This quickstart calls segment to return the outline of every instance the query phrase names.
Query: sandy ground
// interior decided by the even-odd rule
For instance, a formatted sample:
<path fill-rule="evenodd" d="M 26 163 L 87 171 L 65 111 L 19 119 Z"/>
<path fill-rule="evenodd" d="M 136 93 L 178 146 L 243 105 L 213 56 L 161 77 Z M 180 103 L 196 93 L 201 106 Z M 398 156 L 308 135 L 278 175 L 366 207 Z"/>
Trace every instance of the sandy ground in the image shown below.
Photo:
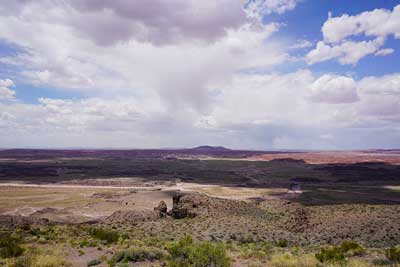
<path fill-rule="evenodd" d="M 280 189 L 232 187 L 226 187 L 214 185 L 191 183 L 176 183 L 172 185 L 158 185 L 153 187 L 145 186 L 109 186 L 89 185 L 55 184 L 35 184 L 13 183 L 2 183 L 0 186 L 0 214 L 7 215 L 38 216 L 61 222 L 81 222 L 96 219 L 100 219 L 105 218 L 118 210 L 151 210 L 158 205 L 159 201 L 165 201 L 168 207 L 172 208 L 172 196 L 179 192 L 200 192 L 215 197 L 240 200 L 256 201 L 276 198 L 289 197 L 288 190 L 284 188 Z"/>
<path fill-rule="evenodd" d="M 64 184 L 37 184 L 15 183 L 0 183 L 1 188 L 2 187 L 20 187 L 47 188 L 61 188 L 82 189 L 132 189 L 143 190 L 147 190 L 152 189 L 148 187 L 150 186 L 141 186 L 143 187 L 137 186 L 106 186 L 86 185 Z M 153 190 L 159 188 L 163 188 L 161 187 L 152 188 Z"/>
<path fill-rule="evenodd" d="M 173 186 L 168 186 L 162 185 L 153 187 L 145 186 L 107 186 L 85 185 L 54 184 L 35 184 L 13 183 L 0 183 L 0 187 L 5 187 L 40 188 L 47 189 L 45 188 L 78 189 L 115 189 L 122 190 L 127 189 L 131 190 L 152 191 L 171 191 L 194 192 L 199 192 L 216 197 L 234 199 L 243 199 L 266 195 L 276 195 L 288 193 L 288 190 L 284 188 L 273 189 L 265 188 L 257 188 L 235 187 L 225 187 L 217 185 L 206 184 L 188 183 L 180 182 Z M 292 193 L 301 193 L 300 191 Z"/>

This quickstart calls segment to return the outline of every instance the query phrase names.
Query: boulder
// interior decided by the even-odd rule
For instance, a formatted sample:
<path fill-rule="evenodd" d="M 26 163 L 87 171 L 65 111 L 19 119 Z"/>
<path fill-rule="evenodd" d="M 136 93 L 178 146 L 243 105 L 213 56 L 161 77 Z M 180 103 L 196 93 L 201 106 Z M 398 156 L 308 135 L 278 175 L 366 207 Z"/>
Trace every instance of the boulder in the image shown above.
<path fill-rule="evenodd" d="M 158 211 L 161 218 L 162 217 L 166 217 L 167 213 L 167 203 L 166 205 L 165 201 L 160 201 L 160 202 L 157 207 L 154 208 L 154 211 Z"/>
<path fill-rule="evenodd" d="M 167 203 L 166 205 L 165 201 L 160 201 L 160 202 L 157 207 L 154 208 L 155 211 L 158 211 L 162 213 L 166 213 L 167 211 Z"/>
<path fill-rule="evenodd" d="M 176 194 L 178 195 L 173 196 L 173 206 L 170 214 L 173 218 L 177 219 L 186 218 L 192 218 L 197 216 L 207 211 L 208 209 L 208 205 L 206 197 L 196 194 L 185 195 L 181 194 Z"/>

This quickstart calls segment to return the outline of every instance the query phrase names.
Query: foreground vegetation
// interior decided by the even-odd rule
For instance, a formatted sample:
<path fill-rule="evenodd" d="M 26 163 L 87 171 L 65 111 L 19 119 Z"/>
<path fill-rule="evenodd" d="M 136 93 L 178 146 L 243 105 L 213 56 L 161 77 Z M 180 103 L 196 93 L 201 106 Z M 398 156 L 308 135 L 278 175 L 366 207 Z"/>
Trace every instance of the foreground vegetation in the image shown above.
<path fill-rule="evenodd" d="M 76 226 L 68 225 L 57 226 L 25 227 L 1 232 L 0 249 L 0 266 L 15 267 L 52 267 L 75 266 L 98 266 L 122 267 L 137 262 L 150 262 L 156 266 L 179 267 L 190 267 L 213 266 L 218 267 L 241 266 L 302 267 L 346 267 L 400 266 L 400 247 L 396 246 L 388 248 L 366 248 L 353 241 L 346 241 L 335 246 L 313 246 L 301 247 L 294 245 L 290 245 L 284 240 L 277 242 L 224 242 L 195 240 L 189 236 L 185 236 L 177 240 L 162 240 L 155 237 L 150 237 L 137 239 L 129 233 L 114 230 L 83 225 Z M 76 262 L 85 262 L 80 264 Z"/>

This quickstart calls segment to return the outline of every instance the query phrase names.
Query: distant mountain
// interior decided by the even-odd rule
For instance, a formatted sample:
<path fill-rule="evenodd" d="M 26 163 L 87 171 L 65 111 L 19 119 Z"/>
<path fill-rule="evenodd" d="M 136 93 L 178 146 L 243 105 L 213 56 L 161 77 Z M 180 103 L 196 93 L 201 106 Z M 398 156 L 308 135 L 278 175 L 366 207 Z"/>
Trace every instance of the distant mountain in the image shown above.
<path fill-rule="evenodd" d="M 210 151 L 210 152 L 215 151 L 230 151 L 232 150 L 221 146 L 210 146 L 204 145 L 206 146 L 200 146 L 190 149 L 196 151 L 201 151 L 205 152 Z"/>

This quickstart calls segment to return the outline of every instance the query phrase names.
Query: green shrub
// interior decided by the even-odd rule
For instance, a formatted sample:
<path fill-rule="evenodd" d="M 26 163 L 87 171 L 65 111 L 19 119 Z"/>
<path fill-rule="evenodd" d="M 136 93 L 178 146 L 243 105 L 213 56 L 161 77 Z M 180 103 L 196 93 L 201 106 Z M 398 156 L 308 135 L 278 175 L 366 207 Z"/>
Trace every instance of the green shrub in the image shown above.
<path fill-rule="evenodd" d="M 107 263 L 109 267 L 113 267 L 116 266 L 116 262 L 112 259 L 111 259 L 107 261 Z"/>
<path fill-rule="evenodd" d="M 84 239 L 85 240 L 81 241 L 79 245 L 81 248 L 86 247 L 87 247 L 89 243 L 88 240 Z"/>
<path fill-rule="evenodd" d="M 365 253 L 365 249 L 355 241 L 345 241 L 340 245 L 340 249 L 345 255 L 346 256 L 360 256 L 364 254 Z"/>
<path fill-rule="evenodd" d="M 207 241 L 203 242 L 195 243 L 191 237 L 187 236 L 176 242 L 170 245 L 167 249 L 170 255 L 167 262 L 167 267 L 193 267 L 204 266 L 223 267 L 227 267 L 231 266 L 231 259 L 227 256 L 225 246 L 221 243 L 214 243 Z"/>
<path fill-rule="evenodd" d="M 392 247 L 386 250 L 385 253 L 386 256 L 389 261 L 395 263 L 400 263 L 400 247 L 398 246 L 396 247 Z"/>
<path fill-rule="evenodd" d="M 25 254 L 19 257 L 14 259 L 14 263 L 10 265 L 13 267 L 31 267 L 33 263 L 33 257 L 30 255 L 25 255 Z"/>
<path fill-rule="evenodd" d="M 164 252 L 161 250 L 156 248 L 142 247 L 130 247 L 125 253 L 125 257 L 128 261 L 132 261 L 136 262 L 137 261 L 150 260 L 150 261 L 162 259 L 164 256 Z"/>
<path fill-rule="evenodd" d="M 35 247 L 27 247 L 24 252 L 23 255 L 16 258 L 10 259 L 14 261 L 9 267 L 32 267 L 37 256 L 39 252 L 39 250 Z M 1 267 L 1 263 L 0 265 Z"/>
<path fill-rule="evenodd" d="M 43 233 L 42 232 L 40 228 L 31 228 L 29 231 L 30 234 L 34 236 L 39 236 Z"/>
<path fill-rule="evenodd" d="M 53 227 L 49 227 L 47 228 L 30 228 L 28 232 L 33 236 L 34 236 L 42 240 L 54 240 L 57 236 L 57 235 L 54 228 Z"/>
<path fill-rule="evenodd" d="M 92 260 L 87 263 L 87 267 L 95 266 L 100 264 L 101 262 L 102 264 L 102 260 L 98 259 L 93 259 L 95 260 Z"/>
<path fill-rule="evenodd" d="M 116 263 L 122 261 L 125 257 L 125 251 L 119 251 L 115 253 L 111 260 Z"/>
<path fill-rule="evenodd" d="M 269 243 L 263 242 L 259 242 L 257 243 L 250 243 L 240 244 L 239 247 L 239 257 L 246 259 L 252 258 L 263 259 L 269 258 L 272 252 L 272 245 Z"/>
<path fill-rule="evenodd" d="M 149 247 L 145 247 L 135 246 L 127 249 L 128 250 L 120 251 L 116 252 L 112 258 L 108 263 L 111 266 L 115 266 L 116 263 L 123 262 L 127 262 L 131 261 L 134 262 L 148 260 L 152 261 L 161 259 L 165 256 L 163 251 L 157 248 Z"/>
<path fill-rule="evenodd" d="M 88 247 L 95 247 L 99 244 L 98 243 L 97 241 L 89 241 L 86 239 L 85 239 L 79 243 L 79 245 L 81 248 Z"/>
<path fill-rule="evenodd" d="M 235 235 L 231 237 L 233 240 L 237 240 L 239 244 L 252 243 L 256 242 L 255 241 L 253 236 L 249 235 L 241 235 L 237 236 Z"/>
<path fill-rule="evenodd" d="M 23 254 L 24 250 L 19 244 L 19 240 L 16 239 L 8 236 L 9 237 L 4 237 L 0 239 L 0 257 L 3 258 L 8 258 L 17 257 Z"/>
<path fill-rule="evenodd" d="M 334 246 L 326 248 L 322 248 L 320 252 L 315 255 L 318 260 L 322 263 L 329 262 L 337 262 L 344 261 L 347 257 L 356 256 L 360 256 L 364 254 L 365 253 L 365 249 L 355 241 L 345 241 L 339 246 Z"/>
<path fill-rule="evenodd" d="M 282 240 L 279 240 L 274 244 L 278 247 L 284 248 L 288 246 L 288 241 L 285 239 L 280 239 Z"/>
<path fill-rule="evenodd" d="M 32 260 L 27 257 L 23 256 L 21 257 L 15 258 L 14 265 L 10 265 L 13 267 L 28 267 L 32 266 Z"/>
<path fill-rule="evenodd" d="M 90 230 L 90 232 L 91 236 L 102 241 L 107 244 L 109 244 L 117 242 L 119 238 L 119 234 L 115 231 L 113 231 L 105 229 L 98 228 L 94 228 Z"/>
<path fill-rule="evenodd" d="M 315 256 L 320 263 L 335 262 L 343 261 L 345 260 L 345 256 L 343 252 L 341 251 L 339 247 L 333 246 L 335 247 L 322 248 L 319 253 L 316 253 Z"/>
<path fill-rule="evenodd" d="M 57 248 L 45 249 L 41 249 L 34 246 L 28 246 L 22 256 L 16 258 L 6 259 L 9 260 L 7 267 L 65 267 L 72 265 L 67 261 L 64 258 Z"/>

